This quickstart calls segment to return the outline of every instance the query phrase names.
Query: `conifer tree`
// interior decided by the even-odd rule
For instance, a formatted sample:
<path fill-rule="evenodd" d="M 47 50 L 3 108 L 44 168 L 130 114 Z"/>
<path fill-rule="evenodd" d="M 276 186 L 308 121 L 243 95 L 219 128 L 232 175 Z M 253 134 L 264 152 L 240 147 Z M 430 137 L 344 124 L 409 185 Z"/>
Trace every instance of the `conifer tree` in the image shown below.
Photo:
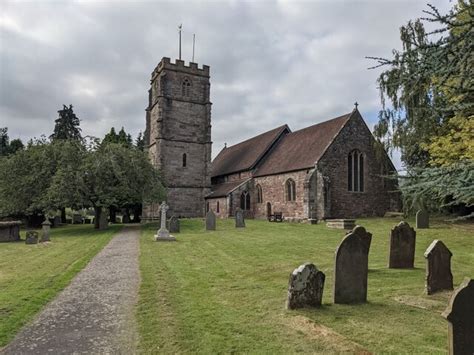
<path fill-rule="evenodd" d="M 55 121 L 55 126 L 53 134 L 49 137 L 53 140 L 73 140 L 82 141 L 81 130 L 80 126 L 80 121 L 73 111 L 73 106 L 71 105 L 67 106 L 63 104 L 63 109 L 58 111 L 59 117 Z"/>

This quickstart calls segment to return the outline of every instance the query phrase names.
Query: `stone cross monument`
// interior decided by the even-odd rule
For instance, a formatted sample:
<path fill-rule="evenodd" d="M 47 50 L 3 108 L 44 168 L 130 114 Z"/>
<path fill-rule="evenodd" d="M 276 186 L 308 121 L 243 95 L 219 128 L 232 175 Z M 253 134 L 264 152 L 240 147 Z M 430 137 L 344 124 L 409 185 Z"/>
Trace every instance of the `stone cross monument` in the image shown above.
<path fill-rule="evenodd" d="M 155 236 L 155 240 L 158 241 L 176 241 L 176 238 L 170 234 L 166 227 L 166 214 L 169 207 L 166 203 L 167 202 L 163 202 L 160 206 L 161 216 L 161 221 L 160 228 Z"/>

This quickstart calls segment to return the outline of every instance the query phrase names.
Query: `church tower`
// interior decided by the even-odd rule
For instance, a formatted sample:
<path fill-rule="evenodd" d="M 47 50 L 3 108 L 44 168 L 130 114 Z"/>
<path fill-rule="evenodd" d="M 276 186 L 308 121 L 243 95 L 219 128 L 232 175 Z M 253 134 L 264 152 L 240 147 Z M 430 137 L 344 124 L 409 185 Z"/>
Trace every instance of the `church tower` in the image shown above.
<path fill-rule="evenodd" d="M 164 57 L 152 73 L 149 94 L 149 104 L 146 110 L 146 137 L 149 156 L 152 162 L 161 172 L 167 195 L 166 200 L 169 206 L 168 214 L 180 217 L 200 217 L 205 215 L 205 197 L 210 191 L 211 143 L 211 114 L 209 66 L 205 65 L 200 69 L 196 63 L 190 63 L 187 67 L 181 59 L 171 63 L 169 58 Z M 158 216 L 157 206 L 147 206 L 144 210 L 144 215 Z"/>

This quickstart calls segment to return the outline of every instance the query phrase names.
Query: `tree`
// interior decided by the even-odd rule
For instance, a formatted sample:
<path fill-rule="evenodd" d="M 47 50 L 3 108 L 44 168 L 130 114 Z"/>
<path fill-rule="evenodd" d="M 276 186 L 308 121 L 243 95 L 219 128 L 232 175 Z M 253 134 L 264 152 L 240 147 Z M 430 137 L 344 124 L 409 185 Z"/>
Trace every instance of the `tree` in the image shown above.
<path fill-rule="evenodd" d="M 144 136 L 141 131 L 140 131 L 136 139 L 135 144 L 136 148 L 141 151 L 144 151 L 145 147 L 145 143 Z"/>
<path fill-rule="evenodd" d="M 6 127 L 2 127 L 4 128 L 0 128 L 0 156 L 5 156 L 9 154 L 9 143 L 8 128 Z"/>
<path fill-rule="evenodd" d="M 105 145 L 111 143 L 118 143 L 118 136 L 116 132 L 114 127 L 113 126 L 110 130 L 110 132 L 105 135 L 103 140 L 101 144 Z"/>
<path fill-rule="evenodd" d="M 80 124 L 80 121 L 73 111 L 73 106 L 71 105 L 67 106 L 63 104 L 63 109 L 58 111 L 59 118 L 55 120 L 55 124 L 54 133 L 49 137 L 53 140 L 57 140 L 60 139 L 64 140 L 68 140 L 68 139 L 80 141 L 82 140 Z"/>
<path fill-rule="evenodd" d="M 21 139 L 14 139 L 10 141 L 9 152 L 11 154 L 15 154 L 17 151 L 22 150 L 24 149 L 24 145 Z"/>
<path fill-rule="evenodd" d="M 474 8 L 470 2 L 460 1 L 447 15 L 441 15 L 436 8 L 430 5 L 425 13 L 430 17 L 411 21 L 400 29 L 401 39 L 403 47 L 402 51 L 393 50 L 393 59 L 369 57 L 378 61 L 377 67 L 388 65 L 389 69 L 381 73 L 378 79 L 382 105 L 382 110 L 379 115 L 379 121 L 374 130 L 374 134 L 384 143 L 386 148 L 401 148 L 402 160 L 409 169 L 415 167 L 426 167 L 430 162 L 436 164 L 437 160 L 430 157 L 443 141 L 438 139 L 451 132 L 462 130 L 460 122 L 472 119 L 474 112 L 474 83 L 472 79 L 474 72 L 473 38 L 474 32 Z M 435 23 L 440 27 L 432 33 L 425 33 L 424 20 Z M 459 139 L 454 137 L 448 141 L 453 145 L 460 143 Z M 465 148 L 452 148 L 456 151 L 465 151 Z M 474 138 L 472 131 L 469 138 Z M 451 121 L 455 116 L 459 119 Z M 391 106 L 386 105 L 387 99 Z"/>

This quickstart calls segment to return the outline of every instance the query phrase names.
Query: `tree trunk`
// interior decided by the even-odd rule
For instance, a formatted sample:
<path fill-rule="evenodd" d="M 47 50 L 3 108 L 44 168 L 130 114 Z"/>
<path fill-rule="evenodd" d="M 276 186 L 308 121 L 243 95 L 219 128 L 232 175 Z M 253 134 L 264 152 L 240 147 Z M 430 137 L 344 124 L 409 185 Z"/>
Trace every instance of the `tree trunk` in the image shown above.
<path fill-rule="evenodd" d="M 116 208 L 114 206 L 110 206 L 109 209 L 110 222 L 113 223 L 117 223 L 116 218 Z"/>
<path fill-rule="evenodd" d="M 136 205 L 133 209 L 133 218 L 132 223 L 140 223 L 140 217 L 142 213 L 142 205 L 140 204 L 138 205 Z"/>
<path fill-rule="evenodd" d="M 63 207 L 61 209 L 61 223 L 66 223 L 66 209 L 67 208 Z"/>
<path fill-rule="evenodd" d="M 100 224 L 100 220 L 102 212 L 102 207 L 98 207 L 94 206 L 95 217 L 94 220 L 94 227 L 95 229 L 99 229 Z"/>

